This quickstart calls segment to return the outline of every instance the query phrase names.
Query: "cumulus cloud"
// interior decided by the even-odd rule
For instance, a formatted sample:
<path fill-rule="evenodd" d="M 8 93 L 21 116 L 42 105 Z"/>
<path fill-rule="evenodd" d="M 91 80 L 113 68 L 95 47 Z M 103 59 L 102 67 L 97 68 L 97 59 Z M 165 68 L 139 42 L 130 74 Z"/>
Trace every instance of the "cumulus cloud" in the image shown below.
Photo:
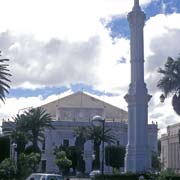
<path fill-rule="evenodd" d="M 110 33 L 101 22 L 101 18 L 109 21 L 113 15 L 125 16 L 132 7 L 133 3 L 131 0 L 123 1 L 117 1 L 99 0 L 101 1 L 89 0 L 86 1 L 78 0 L 74 2 L 68 0 L 56 1 L 34 1 L 34 0 L 25 2 L 21 0 L 12 1 L 9 7 L 9 0 L 5 2 L 2 2 L 4 7 L 0 13 L 1 26 L 0 31 L 0 47 L 3 51 L 5 55 L 11 59 L 10 69 L 12 74 L 12 88 L 29 88 L 33 89 L 48 86 L 57 86 L 62 85 L 69 86 L 70 84 L 81 83 L 90 84 L 100 90 L 104 90 L 117 92 L 121 89 L 125 89 L 128 84 L 129 78 L 129 74 L 126 78 L 122 77 L 125 72 L 129 72 L 129 66 L 118 63 L 119 59 L 124 59 L 129 60 L 129 40 L 122 38 L 112 41 Z M 1 15 L 8 8 L 14 18 L 8 14 L 6 16 L 6 22 Z M 142 6 L 147 5 L 152 0 L 141 0 Z M 119 82 L 117 85 L 117 79 Z"/>
<path fill-rule="evenodd" d="M 42 105 L 53 101 L 58 99 L 69 95 L 73 93 L 71 90 L 69 90 L 59 94 L 55 94 L 51 95 L 44 99 L 41 95 L 37 96 L 29 97 L 23 97 L 17 98 L 15 97 L 11 98 L 7 98 L 5 104 L 1 102 L 0 103 L 0 123 L 2 119 L 3 119 L 7 120 L 8 118 L 10 119 L 17 115 L 19 113 L 20 113 L 25 110 L 29 108 L 34 107 L 34 108 Z"/>
<path fill-rule="evenodd" d="M 157 83 L 162 76 L 157 72 L 159 68 L 164 66 L 168 56 L 175 58 L 179 55 L 180 49 L 179 50 L 180 30 L 180 24 L 178 20 L 180 18 L 180 14 L 174 13 L 166 15 L 164 14 L 159 14 L 155 16 L 150 18 L 146 23 L 144 30 L 145 46 L 145 81 L 146 81 L 149 93 L 153 95 L 149 103 L 149 122 L 153 121 L 158 122 L 158 126 L 160 130 L 160 134 L 165 133 L 167 125 L 170 125 L 174 123 L 178 122 L 179 117 L 174 113 L 171 103 L 171 96 L 162 104 L 159 99 L 161 93 L 159 89 L 157 89 Z"/>
<path fill-rule="evenodd" d="M 93 72 L 99 51 L 100 41 L 98 37 L 94 37 L 90 38 L 87 42 L 78 42 L 70 43 L 70 42 L 57 39 L 52 39 L 46 43 L 40 42 L 31 37 L 25 36 L 23 37 L 15 37 L 14 41 L 5 52 L 11 60 L 10 64 L 10 68 L 12 75 L 12 87 L 22 87 L 24 83 L 24 85 L 30 84 L 34 87 L 48 86 L 67 85 L 77 82 L 78 83 L 92 83 L 96 76 Z"/>
<path fill-rule="evenodd" d="M 160 74 L 157 73 L 158 69 L 158 68 L 163 67 L 166 61 L 168 56 L 175 58 L 177 57 L 180 51 L 178 46 L 180 38 L 180 24 L 178 21 L 179 17 L 180 19 L 180 14 L 179 14 L 173 13 L 175 14 L 163 15 L 165 14 L 160 14 L 155 16 L 151 18 L 146 22 L 145 31 L 145 53 L 146 57 L 145 68 L 147 84 L 150 91 L 154 93 L 157 90 L 156 85 L 158 81 L 160 78 Z"/>
<path fill-rule="evenodd" d="M 45 40 L 52 38 L 52 36 L 57 37 L 63 38 L 65 37 L 70 40 L 87 40 L 90 36 L 94 36 L 99 25 L 99 21 L 101 18 L 105 19 L 117 14 L 124 15 L 131 10 L 133 4 L 133 0 L 128 0 L 124 1 L 120 0 L 119 1 L 115 0 L 84 0 L 78 0 L 74 1 L 70 0 L 53 0 L 53 2 L 50 0 L 43 1 L 45 0 L 26 0 L 28 1 L 20 0 L 15 0 L 13 1 L 9 0 L 3 1 L 1 0 L 1 7 L 0 18 L 1 24 L 0 31 L 6 31 L 7 29 L 15 31 L 19 33 L 30 33 L 35 34 L 36 38 Z M 146 5 L 153 0 L 141 0 L 141 5 Z"/>
<path fill-rule="evenodd" d="M 87 41 L 70 42 L 66 40 L 57 38 L 52 38 L 46 42 L 39 41 L 32 35 L 18 35 L 8 31 L 0 34 L 0 46 L 3 52 L 4 56 L 10 58 L 10 69 L 12 76 L 11 81 L 12 79 L 11 88 L 27 88 L 33 89 L 48 86 L 70 86 L 71 84 L 82 83 L 93 86 L 100 90 L 114 91 L 115 92 L 121 88 L 125 88 L 127 86 L 129 75 L 127 75 L 125 79 L 122 74 L 129 72 L 129 64 L 125 64 L 119 63 L 119 59 L 124 58 L 129 60 L 129 40 L 122 38 L 112 40 L 107 29 L 104 28 L 101 34 L 97 34 L 97 36 L 90 37 Z M 121 83 L 117 83 L 118 80 Z"/>

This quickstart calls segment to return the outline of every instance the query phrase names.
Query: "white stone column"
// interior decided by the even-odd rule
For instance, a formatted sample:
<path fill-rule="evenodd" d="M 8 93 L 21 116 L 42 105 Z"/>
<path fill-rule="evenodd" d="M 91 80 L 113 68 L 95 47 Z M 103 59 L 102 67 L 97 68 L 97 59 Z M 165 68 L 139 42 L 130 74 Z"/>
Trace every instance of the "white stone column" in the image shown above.
<path fill-rule="evenodd" d="M 131 82 L 129 86 L 129 90 L 127 96 L 126 94 L 125 99 L 128 104 L 128 142 L 126 151 L 125 162 L 125 172 L 140 172 L 145 171 L 151 168 L 150 159 L 150 153 L 148 147 L 148 102 L 152 96 L 148 95 L 146 85 L 144 81 L 144 47 L 143 30 L 145 18 L 145 14 L 141 10 L 138 0 L 134 0 L 134 6 L 132 11 L 128 15 L 129 27 L 130 25 L 131 39 L 130 43 L 131 51 Z"/>

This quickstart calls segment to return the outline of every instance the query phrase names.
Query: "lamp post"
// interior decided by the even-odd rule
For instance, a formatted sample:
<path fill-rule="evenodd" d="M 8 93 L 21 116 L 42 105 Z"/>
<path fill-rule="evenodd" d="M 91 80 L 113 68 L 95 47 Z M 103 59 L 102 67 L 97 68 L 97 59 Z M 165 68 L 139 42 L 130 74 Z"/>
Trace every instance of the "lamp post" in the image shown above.
<path fill-rule="evenodd" d="M 104 136 L 105 122 L 105 118 L 104 120 L 101 116 L 97 115 L 95 116 L 94 116 L 92 120 L 92 124 L 97 127 L 100 127 L 101 125 L 102 129 L 102 157 L 101 168 L 101 172 L 103 176 L 104 174 Z"/>

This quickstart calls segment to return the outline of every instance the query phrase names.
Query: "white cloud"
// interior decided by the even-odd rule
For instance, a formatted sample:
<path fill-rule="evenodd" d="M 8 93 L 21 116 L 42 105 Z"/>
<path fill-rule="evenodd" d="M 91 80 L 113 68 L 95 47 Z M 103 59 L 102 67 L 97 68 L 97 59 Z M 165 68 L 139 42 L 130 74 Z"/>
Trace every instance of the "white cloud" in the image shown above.
<path fill-rule="evenodd" d="M 131 9 L 133 4 L 132 0 L 123 1 L 121 0 L 101 0 L 97 1 L 93 0 L 78 0 L 74 1 L 66 0 L 54 0 L 53 3 L 49 0 L 43 1 L 27 0 L 26 2 L 22 0 L 8 1 L 0 1 L 3 8 L 0 12 L 0 17 L 1 25 L 0 32 L 4 32 L 0 34 L 0 46 L 3 51 L 11 60 L 10 67 L 12 75 L 12 87 L 16 87 L 29 88 L 33 89 L 48 86 L 57 86 L 62 85 L 69 86 L 70 84 L 83 83 L 90 84 L 101 90 L 117 92 L 127 87 L 129 80 L 129 75 L 124 78 L 123 74 L 129 72 L 129 64 L 118 64 L 117 61 L 122 58 L 129 59 L 129 41 L 123 38 L 119 39 L 113 42 L 108 31 L 101 22 L 101 19 L 105 19 L 110 20 L 113 15 L 125 16 Z M 147 5 L 151 0 L 141 0 L 142 5 Z M 6 13 L 6 18 L 2 18 L 8 8 L 10 13 Z"/>
<path fill-rule="evenodd" d="M 11 44 L 7 50 L 4 50 L 10 59 L 10 68 L 12 75 L 12 87 L 20 87 L 33 88 L 37 87 L 50 86 L 65 85 L 67 86 L 73 83 L 93 83 L 94 79 L 96 79 L 96 75 L 94 72 L 96 68 L 96 63 L 99 59 L 97 57 L 99 53 L 100 43 L 99 37 L 91 37 L 88 41 L 84 42 L 74 42 L 72 43 L 58 39 L 52 39 L 46 43 L 44 43 L 37 41 L 31 37 L 26 36 L 22 37 L 15 37 L 15 41 Z"/>
<path fill-rule="evenodd" d="M 37 107 L 42 105 L 53 101 L 58 99 L 69 95 L 73 93 L 71 90 L 69 90 L 59 94 L 55 94 L 51 95 L 44 99 L 41 95 L 32 97 L 28 97 L 12 98 L 7 98 L 5 104 L 1 102 L 0 103 L 0 118 L 2 121 L 3 117 L 5 119 L 10 119 L 15 116 L 22 111 L 27 108 L 33 107 Z"/>
<path fill-rule="evenodd" d="M 66 38 L 70 40 L 87 40 L 91 36 L 95 36 L 96 32 L 100 25 L 99 20 L 102 18 L 107 18 L 113 15 L 124 15 L 131 10 L 133 4 L 132 0 L 93 0 L 78 0 L 74 1 L 70 0 L 31 0 L 13 0 L 15 1 L 7 0 L 0 0 L 1 5 L 0 18 L 1 25 L 0 30 L 5 31 L 8 29 L 15 31 L 19 33 L 26 33 L 24 32 L 35 34 L 39 38 L 44 40 L 53 37 Z M 142 5 L 146 5 L 148 3 L 153 0 L 141 0 Z"/>
<path fill-rule="evenodd" d="M 157 83 L 161 76 L 158 72 L 158 68 L 163 67 L 166 61 L 168 56 L 175 58 L 177 57 L 180 51 L 179 47 L 180 33 L 180 23 L 178 19 L 180 18 L 180 14 L 173 13 L 168 15 L 160 14 L 155 16 L 151 18 L 146 22 L 145 31 L 145 71 L 147 86 L 150 94 L 154 95 L 153 96 L 149 104 L 149 121 L 157 121 L 160 129 L 160 134 L 166 132 L 165 130 L 167 126 L 172 124 L 178 122 L 179 118 L 173 110 L 171 103 L 171 96 L 162 104 L 160 104 L 159 97 L 161 93 L 156 87 Z"/>
<path fill-rule="evenodd" d="M 102 30 L 97 36 L 91 37 L 86 41 L 71 42 L 56 38 L 53 38 L 46 42 L 37 41 L 34 36 L 30 35 L 29 36 L 25 35 L 18 36 L 9 31 L 0 34 L 0 45 L 4 55 L 10 58 L 10 70 L 12 74 L 12 81 L 11 86 L 14 88 L 20 87 L 28 89 L 28 88 L 33 89 L 48 86 L 68 86 L 71 84 L 82 83 L 96 87 L 96 89 L 114 92 L 120 91 L 128 86 L 130 72 L 129 74 L 130 67 L 128 62 L 123 64 L 117 61 L 124 57 L 129 63 L 129 40 L 122 38 L 112 40 L 107 29 L 102 28 Z M 128 74 L 125 76 L 122 74 Z"/>

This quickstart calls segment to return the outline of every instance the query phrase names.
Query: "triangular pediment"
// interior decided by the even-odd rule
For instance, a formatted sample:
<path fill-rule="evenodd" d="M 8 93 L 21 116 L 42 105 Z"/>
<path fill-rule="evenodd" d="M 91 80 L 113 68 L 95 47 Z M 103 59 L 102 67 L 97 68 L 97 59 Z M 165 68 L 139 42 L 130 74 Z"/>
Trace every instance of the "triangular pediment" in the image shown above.
<path fill-rule="evenodd" d="M 114 121 L 127 121 L 127 112 L 117 107 L 98 99 L 83 92 L 77 92 L 73 94 L 72 94 L 54 101 L 47 104 L 40 106 L 44 108 L 55 118 L 56 116 L 57 109 L 78 109 L 86 109 L 84 108 L 91 109 L 95 109 L 102 110 L 104 115 L 105 116 L 107 120 Z"/>

